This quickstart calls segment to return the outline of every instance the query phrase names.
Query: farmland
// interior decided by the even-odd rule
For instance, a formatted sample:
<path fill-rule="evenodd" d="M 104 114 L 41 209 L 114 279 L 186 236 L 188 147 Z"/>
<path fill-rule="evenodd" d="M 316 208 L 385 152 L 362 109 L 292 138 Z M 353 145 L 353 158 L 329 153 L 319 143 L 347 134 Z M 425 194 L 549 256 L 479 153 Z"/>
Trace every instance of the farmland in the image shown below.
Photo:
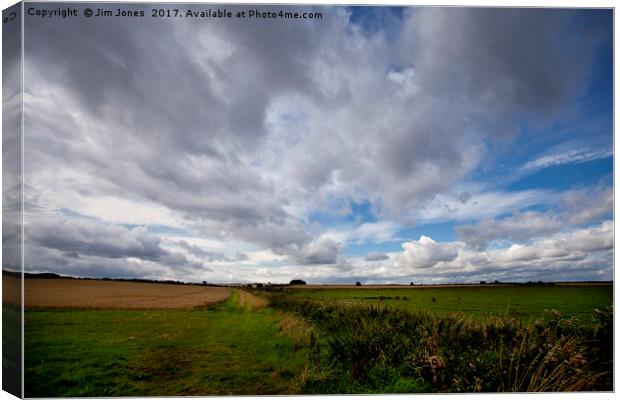
<path fill-rule="evenodd" d="M 612 284 L 533 285 L 478 285 L 435 287 L 394 286 L 366 287 L 277 287 L 257 289 L 66 279 L 46 280 L 26 279 L 25 345 L 26 349 L 26 396 L 127 396 L 170 395 L 367 393 L 437 392 L 611 390 L 612 352 Z"/>
<path fill-rule="evenodd" d="M 306 361 L 306 350 L 296 345 L 293 339 L 281 332 L 282 326 L 277 311 L 246 301 L 242 303 L 240 293 L 235 291 L 226 301 L 208 308 L 155 310 L 42 310 L 26 312 L 26 381 L 26 397 L 77 396 L 83 397 L 98 396 L 207 395 L 252 393 L 259 394 L 298 393 L 295 385 Z"/>
<path fill-rule="evenodd" d="M 160 284 L 150 283 L 94 280 L 56 279 L 25 279 L 25 304 L 27 308 L 91 308 L 114 309 L 171 309 L 186 308 L 220 302 L 226 299 L 229 294 L 228 288 Z"/>
<path fill-rule="evenodd" d="M 557 284 L 555 285 L 478 285 L 409 287 L 397 286 L 340 286 L 332 289 L 328 286 L 287 289 L 287 293 L 300 298 L 335 302 L 343 304 L 382 304 L 388 307 L 402 308 L 411 311 L 425 310 L 440 315 L 459 313 L 480 320 L 488 317 L 506 315 L 515 316 L 527 322 L 547 315 L 554 309 L 566 316 L 574 316 L 588 320 L 596 308 L 601 309 L 612 305 L 612 296 L 613 288 L 611 284 Z"/>
<path fill-rule="evenodd" d="M 271 306 L 309 321 L 326 340 L 325 351 L 332 363 L 332 375 L 327 377 L 320 369 L 311 370 L 319 376 L 316 380 L 311 373 L 305 387 L 305 393 L 497 392 L 612 390 L 613 298 L 612 285 L 564 285 L 509 285 L 405 288 L 317 288 L 272 290 L 270 294 Z M 467 303 L 480 305 L 468 309 Z"/>

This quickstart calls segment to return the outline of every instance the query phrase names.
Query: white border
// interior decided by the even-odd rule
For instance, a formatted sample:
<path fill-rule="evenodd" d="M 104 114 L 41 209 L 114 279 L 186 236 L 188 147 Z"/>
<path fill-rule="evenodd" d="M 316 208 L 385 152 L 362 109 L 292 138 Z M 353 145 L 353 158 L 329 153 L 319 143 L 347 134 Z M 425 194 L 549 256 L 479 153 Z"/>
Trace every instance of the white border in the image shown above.
<path fill-rule="evenodd" d="M 433 0 L 420 1 L 416 0 L 403 1 L 395 0 L 390 1 L 382 0 L 370 1 L 366 0 L 352 1 L 317 0 L 261 1 L 236 0 L 218 1 L 159 1 L 137 0 L 129 1 L 117 0 L 99 1 L 102 2 L 139 3 L 159 3 L 240 4 L 313 4 L 336 5 L 351 5 L 416 6 L 459 6 L 482 7 L 548 7 L 571 8 L 615 8 L 614 1 L 605 0 L 570 0 L 566 1 L 554 0 L 528 0 L 500 2 L 496 0 L 475 0 L 465 1 L 445 0 L 441 1 Z M 362 398 L 377 399 L 386 398 L 398 400 L 414 399 L 450 399 L 473 396 L 470 394 L 455 395 L 444 394 L 430 394 L 426 395 L 367 395 Z M 556 394 L 527 394 L 526 396 L 540 396 L 545 399 L 574 399 L 586 398 L 593 400 L 611 398 L 610 393 L 558 393 Z M 614 155 L 616 139 L 615 118 L 617 114 L 616 89 L 618 84 L 616 79 L 614 79 Z M 614 10 L 614 78 L 617 76 L 618 67 L 615 63 L 615 49 L 619 39 L 618 33 L 615 29 L 615 9 Z M 616 159 L 614 156 L 614 212 L 617 208 L 618 198 L 616 191 L 618 180 L 615 170 Z M 502 398 L 506 396 L 516 396 L 520 397 L 524 394 L 494 394 L 476 394 L 489 399 Z M 322 396 L 311 396 L 311 399 L 324 400 L 338 398 L 347 398 L 352 396 Z M 260 396 L 266 398 L 296 399 L 310 397 L 310 396 Z M 614 278 L 618 257 L 615 247 L 616 227 L 614 223 Z M 2 10 L 18 2 L 7 0 L 0 0 Z M 614 388 L 618 387 L 619 370 L 614 364 Z M 615 339 L 614 342 L 614 361 L 618 361 L 620 352 Z M 0 391 L 0 400 L 16 399 L 4 391 Z M 618 318 L 614 319 L 614 339 L 617 337 L 619 327 Z M 618 286 L 614 284 L 614 305 L 617 297 Z M 65 1 L 69 3 L 86 3 L 89 1 Z M 226 397 L 231 399 L 250 398 L 251 396 L 245 397 Z M 158 399 L 178 399 L 175 397 L 161 397 Z M 23 39 L 22 41 L 22 68 L 23 64 Z M 23 168 L 23 144 L 22 146 L 22 172 Z M 0 28 L 0 43 L 3 37 Z M 0 73 L 2 63 L 0 54 Z M 2 172 L 2 167 L 0 162 L 0 175 Z M 2 256 L 0 245 L 0 261 Z M 22 89 L 23 87 L 23 72 L 22 74 Z M 22 39 L 23 35 L 23 22 L 22 24 Z M 212 397 L 197 397 L 201 398 L 214 398 Z M 0 297 L 2 292 L 0 284 Z M 2 380 L 0 373 L 0 385 Z M 0 327 L 0 337 L 2 331 Z"/>

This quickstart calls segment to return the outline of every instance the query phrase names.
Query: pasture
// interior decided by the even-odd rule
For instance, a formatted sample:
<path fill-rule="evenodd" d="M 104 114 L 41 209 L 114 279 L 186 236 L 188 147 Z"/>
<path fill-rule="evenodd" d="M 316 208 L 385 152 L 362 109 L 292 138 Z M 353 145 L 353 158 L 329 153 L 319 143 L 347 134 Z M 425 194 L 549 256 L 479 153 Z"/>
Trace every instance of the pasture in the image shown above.
<path fill-rule="evenodd" d="M 347 304 L 382 304 L 388 307 L 402 308 L 411 311 L 427 311 L 440 315 L 446 315 L 454 313 L 462 313 L 468 317 L 480 320 L 494 316 L 514 316 L 526 322 L 547 317 L 554 310 L 567 317 L 573 316 L 588 321 L 596 309 L 602 309 L 613 305 L 613 284 L 577 284 L 536 285 L 480 285 L 424 286 L 340 286 L 333 288 L 326 285 L 317 287 L 311 286 L 286 289 L 286 293 L 300 298 Z"/>

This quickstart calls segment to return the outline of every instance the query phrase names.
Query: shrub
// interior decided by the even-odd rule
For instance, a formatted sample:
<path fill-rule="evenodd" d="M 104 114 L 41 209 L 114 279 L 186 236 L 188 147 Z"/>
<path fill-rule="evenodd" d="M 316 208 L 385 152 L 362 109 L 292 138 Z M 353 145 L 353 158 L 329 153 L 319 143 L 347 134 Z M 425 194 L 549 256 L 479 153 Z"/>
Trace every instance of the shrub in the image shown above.
<path fill-rule="evenodd" d="M 444 316 L 374 305 L 366 306 L 347 305 L 295 298 L 284 293 L 271 296 L 271 304 L 275 307 L 295 314 L 313 324 L 322 338 L 324 359 L 319 369 L 323 371 L 322 376 L 331 375 L 330 380 L 320 382 L 321 393 L 406 392 L 460 392 L 612 390 L 613 334 L 613 310 L 609 308 L 598 312 L 595 320 L 588 324 L 581 324 L 574 318 L 562 318 L 558 312 L 551 312 L 551 318 L 524 326 L 517 318 L 492 318 L 485 321 L 472 321 L 459 314 Z"/>

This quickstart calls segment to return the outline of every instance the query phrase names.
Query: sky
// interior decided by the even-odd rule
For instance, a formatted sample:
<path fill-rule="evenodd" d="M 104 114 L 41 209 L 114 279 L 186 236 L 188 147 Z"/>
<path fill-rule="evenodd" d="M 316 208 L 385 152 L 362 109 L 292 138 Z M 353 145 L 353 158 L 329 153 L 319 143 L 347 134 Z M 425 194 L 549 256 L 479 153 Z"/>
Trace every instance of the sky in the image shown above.
<path fill-rule="evenodd" d="M 131 5 L 131 10 L 146 10 L 146 18 L 113 17 L 25 18 L 24 115 L 25 270 L 88 277 L 167 279 L 187 281 L 285 283 L 298 278 L 310 283 L 445 283 L 491 281 L 539 281 L 611 280 L 613 276 L 613 55 L 611 10 L 564 9 L 272 6 L 271 10 L 321 12 L 323 18 L 306 20 L 151 18 L 149 5 Z M 200 10 L 209 6 L 176 4 L 173 8 Z M 226 6 L 233 13 L 260 7 Z"/>

